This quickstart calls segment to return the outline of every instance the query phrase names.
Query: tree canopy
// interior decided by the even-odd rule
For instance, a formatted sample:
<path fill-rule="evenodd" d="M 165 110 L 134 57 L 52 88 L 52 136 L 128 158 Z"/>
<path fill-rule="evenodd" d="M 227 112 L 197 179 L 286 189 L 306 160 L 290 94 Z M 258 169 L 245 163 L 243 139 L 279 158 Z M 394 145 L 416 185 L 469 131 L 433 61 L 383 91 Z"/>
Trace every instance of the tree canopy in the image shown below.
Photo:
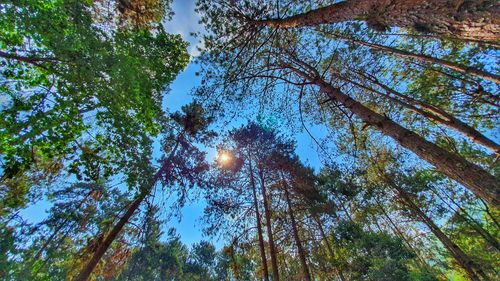
<path fill-rule="evenodd" d="M 200 55 L 189 55 L 187 37 L 168 25 L 174 16 L 172 0 L 5 0 L 0 2 L 0 280 L 183 280 L 265 280 L 416 281 L 461 280 L 484 281 L 497 280 L 500 256 L 500 138 L 499 54 L 500 38 L 500 6 L 496 1 L 478 0 L 395 1 L 347 0 L 336 1 L 258 0 L 196 0 L 196 12 L 203 30 L 197 36 Z M 194 231 L 203 232 L 203 240 L 186 242 L 183 230 L 172 227 L 173 218 L 182 219 L 186 206 L 194 202 L 202 214 Z M 168 95 L 173 83 L 188 66 L 200 77 L 179 78 L 193 90 L 182 94 L 180 107 Z M 43 210 L 34 215 L 26 215 L 28 209 Z M 175 16 L 192 19 L 181 12 Z M 193 4 L 180 1 L 178 7 Z"/>

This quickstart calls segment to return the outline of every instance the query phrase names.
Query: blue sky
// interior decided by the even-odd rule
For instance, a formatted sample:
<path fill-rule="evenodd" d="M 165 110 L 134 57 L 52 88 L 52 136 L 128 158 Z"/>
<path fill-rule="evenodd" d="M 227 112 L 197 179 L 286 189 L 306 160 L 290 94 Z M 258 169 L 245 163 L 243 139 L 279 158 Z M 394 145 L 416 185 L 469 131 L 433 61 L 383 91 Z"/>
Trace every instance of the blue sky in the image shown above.
<path fill-rule="evenodd" d="M 195 11 L 195 0 L 174 0 L 172 7 L 175 13 L 171 21 L 165 23 L 166 30 L 171 33 L 179 34 L 191 44 L 187 51 L 193 56 L 199 55 L 197 48 L 203 44 L 196 38 L 189 35 L 193 32 L 203 32 L 203 27 L 198 23 L 199 17 Z M 204 203 L 203 200 L 198 200 L 186 205 L 182 211 L 182 218 L 179 223 L 175 219 L 165 224 L 165 230 L 171 227 L 175 227 L 180 235 L 183 242 L 189 244 L 195 243 L 201 240 L 211 240 L 207 237 L 203 237 L 200 219 L 203 214 Z M 195 87 L 199 84 L 201 79 L 194 74 L 200 69 L 196 64 L 191 63 L 177 78 L 172 84 L 170 93 L 165 98 L 165 104 L 168 109 L 172 111 L 178 110 L 183 105 L 189 103 L 192 99 L 190 94 Z M 297 153 L 303 162 L 317 169 L 322 165 L 315 149 L 313 140 L 305 132 L 299 134 L 294 138 L 297 142 Z M 320 127 L 312 127 L 311 132 L 314 136 L 319 138 L 323 137 L 327 132 Z M 214 158 L 215 152 L 214 148 L 207 148 L 209 162 Z M 246 119 L 236 120 L 235 124 L 245 123 Z M 213 241 L 217 246 L 221 246 L 221 241 Z M 168 203 L 162 206 L 168 207 Z"/>
<path fill-rule="evenodd" d="M 165 23 L 166 30 L 171 33 L 179 34 L 191 44 L 187 51 L 193 56 L 198 55 L 197 47 L 203 46 L 199 39 L 191 36 L 191 32 L 203 32 L 203 27 L 198 23 L 199 17 L 195 11 L 195 0 L 174 0 L 172 7 L 175 13 L 171 21 Z M 204 201 L 198 199 L 188 203 L 181 211 L 181 220 L 179 221 L 175 218 L 165 222 L 164 227 L 165 232 L 169 227 L 175 227 L 180 235 L 183 242 L 189 245 L 204 240 L 211 240 L 207 237 L 203 237 L 200 219 L 203 214 L 203 210 L 205 205 Z M 183 105 L 188 103 L 193 99 L 190 94 L 195 87 L 199 85 L 201 78 L 194 74 L 200 69 L 196 64 L 191 63 L 177 78 L 170 86 L 170 91 L 165 97 L 165 107 L 171 112 L 178 110 Z M 306 132 L 295 134 L 294 138 L 297 143 L 297 153 L 303 162 L 317 170 L 321 167 L 321 162 L 318 156 L 314 142 Z M 42 201 L 24 210 L 22 214 L 32 222 L 38 222 L 42 220 L 46 217 L 45 211 L 51 205 L 46 201 Z M 169 195 L 167 190 L 163 195 L 155 199 L 161 203 L 162 213 L 167 214 L 170 210 L 171 203 L 174 198 L 164 198 Z M 326 136 L 328 130 L 324 127 L 318 126 L 314 126 L 309 129 L 313 136 L 319 140 Z M 211 162 L 215 155 L 215 149 L 207 146 L 208 160 Z M 498 140 L 500 134 L 500 130 L 492 130 L 490 133 Z M 246 122 L 246 119 L 242 118 L 231 123 L 238 125 Z M 220 247 L 223 241 L 210 241 Z"/>
<path fill-rule="evenodd" d="M 223 241 L 212 240 L 208 237 L 204 237 L 202 231 L 201 219 L 205 203 L 202 198 L 194 198 L 181 211 L 181 221 L 174 217 L 164 222 L 163 227 L 165 234 L 170 227 L 175 227 L 183 242 L 189 245 L 205 240 L 211 241 L 218 247 L 223 246 Z M 175 13 L 171 21 L 165 23 L 166 30 L 171 33 L 180 34 L 184 39 L 190 43 L 188 51 L 192 57 L 199 55 L 197 48 L 203 45 L 197 38 L 189 35 L 193 32 L 203 32 L 203 27 L 198 23 L 199 17 L 195 11 L 195 0 L 174 0 L 172 7 Z M 164 104 L 167 110 L 171 112 L 178 110 L 184 105 L 192 101 L 191 91 L 200 84 L 201 78 L 195 74 L 199 70 L 199 66 L 191 62 L 184 71 L 180 73 L 174 82 L 170 86 L 170 91 L 164 98 Z M 314 142 L 306 132 L 298 133 L 294 138 L 297 143 L 297 153 L 304 163 L 317 169 L 322 165 L 315 148 Z M 47 217 L 47 210 L 52 206 L 47 200 L 42 200 L 24 209 L 20 214 L 33 224 L 41 221 Z M 166 219 L 169 213 L 172 202 L 175 198 L 169 197 L 168 191 L 164 191 L 162 195 L 155 198 L 155 202 L 159 202 L 161 218 Z M 315 138 L 320 139 L 326 135 L 326 129 L 322 127 L 314 126 L 309 129 Z M 208 161 L 213 161 L 215 156 L 215 148 L 211 147 L 206 147 Z M 233 126 L 238 126 L 247 122 L 247 118 L 232 121 Z M 158 147 L 157 151 L 158 157 L 160 149 Z M 232 127 L 226 127 L 228 131 Z"/>

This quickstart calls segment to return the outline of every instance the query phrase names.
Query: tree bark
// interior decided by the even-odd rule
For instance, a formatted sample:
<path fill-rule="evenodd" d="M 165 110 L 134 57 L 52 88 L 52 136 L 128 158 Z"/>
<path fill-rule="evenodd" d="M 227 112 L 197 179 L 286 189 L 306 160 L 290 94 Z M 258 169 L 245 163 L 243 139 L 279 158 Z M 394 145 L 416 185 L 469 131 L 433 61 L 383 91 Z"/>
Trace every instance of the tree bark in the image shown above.
<path fill-rule="evenodd" d="M 410 195 L 390 179 L 386 176 L 386 182 L 395 190 L 402 201 L 419 220 L 424 223 L 441 242 L 458 263 L 466 272 L 471 279 L 472 280 L 489 280 L 489 279 L 478 265 L 474 263 L 472 259 L 445 234 L 441 230 L 413 201 Z"/>
<path fill-rule="evenodd" d="M 329 24 L 355 20 L 365 20 L 369 26 L 377 30 L 382 31 L 394 26 L 434 34 L 445 37 L 453 37 L 465 40 L 476 40 L 496 43 L 500 38 L 500 9 L 497 1 L 471 0 L 467 1 L 459 0 L 383 0 L 376 1 L 369 0 L 347 0 L 303 13 L 281 19 L 268 19 L 253 21 L 253 25 L 268 26 L 278 28 L 288 28 Z"/>
<path fill-rule="evenodd" d="M 294 213 L 292 208 L 292 204 L 290 199 L 289 192 L 287 186 L 285 182 L 282 184 L 285 195 L 285 197 L 287 204 L 288 208 L 288 212 L 290 217 L 292 228 L 294 238 L 297 248 L 299 255 L 300 262 L 302 267 L 304 278 L 307 281 L 311 281 L 311 277 L 309 269 L 307 264 L 306 255 L 301 241 L 300 240 L 299 234 L 298 232 L 297 225 Z"/>
<path fill-rule="evenodd" d="M 270 251 L 272 267 L 273 281 L 279 281 L 279 274 L 277 258 L 277 254 L 274 242 L 274 239 L 272 229 L 272 224 L 270 211 L 268 202 L 266 189 L 264 176 L 261 166 L 258 170 L 259 177 L 261 182 L 261 193 L 263 197 L 263 201 L 264 211 L 266 222 L 266 227 L 268 236 Z"/>
<path fill-rule="evenodd" d="M 500 180 L 490 174 L 478 166 L 469 162 L 457 154 L 449 152 L 433 143 L 428 141 L 422 137 L 396 123 L 387 117 L 377 113 L 358 102 L 342 92 L 339 88 L 336 88 L 324 81 L 316 72 L 313 77 L 296 68 L 289 65 L 285 65 L 298 75 L 320 87 L 321 92 L 325 92 L 332 101 L 336 101 L 348 109 L 355 115 L 367 124 L 375 127 L 382 133 L 392 138 L 401 145 L 414 153 L 422 159 L 435 166 L 437 170 L 467 187 L 473 193 L 477 196 L 484 199 L 494 206 L 500 206 Z M 313 70 L 314 68 L 301 61 L 296 62 L 307 68 Z"/>
<path fill-rule="evenodd" d="M 395 102 L 407 109 L 413 112 L 423 116 L 439 124 L 443 125 L 460 133 L 474 142 L 487 148 L 500 157 L 500 145 L 495 142 L 464 122 L 443 110 L 437 107 L 415 99 L 405 95 L 381 83 L 376 79 L 368 76 L 356 71 L 357 74 L 370 81 L 388 93 L 388 94 L 381 93 L 381 92 L 370 87 L 365 86 L 346 77 L 336 73 L 332 74 L 341 79 L 370 91 L 378 95 Z"/>
<path fill-rule="evenodd" d="M 259 249 L 261 254 L 263 270 L 264 272 L 264 279 L 265 281 L 269 281 L 269 272 L 267 264 L 267 260 L 265 250 L 263 235 L 261 219 L 261 217 L 258 204 L 256 187 L 252 164 L 250 159 L 249 166 L 250 180 L 250 184 L 252 189 L 254 209 L 255 208 L 257 226 L 259 243 Z"/>

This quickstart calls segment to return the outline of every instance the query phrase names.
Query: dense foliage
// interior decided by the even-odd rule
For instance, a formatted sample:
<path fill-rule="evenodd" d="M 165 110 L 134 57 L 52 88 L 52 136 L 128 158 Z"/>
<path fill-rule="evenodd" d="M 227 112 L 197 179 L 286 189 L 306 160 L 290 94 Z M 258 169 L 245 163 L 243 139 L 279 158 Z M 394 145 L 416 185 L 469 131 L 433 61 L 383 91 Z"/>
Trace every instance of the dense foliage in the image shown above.
<path fill-rule="evenodd" d="M 196 9 L 203 27 L 201 56 L 192 59 L 187 52 L 188 43 L 164 27 L 173 17 L 172 0 L 0 0 L 0 280 L 229 280 L 341 280 L 406 280 L 411 281 L 460 280 L 486 281 L 498 279 L 500 264 L 500 149 L 498 132 L 500 116 L 499 76 L 500 6 L 494 1 L 345 0 L 341 1 L 255 0 L 196 0 Z M 170 224 L 172 217 L 182 217 L 183 207 L 194 199 L 204 208 L 200 226 L 207 240 L 188 245 Z M 169 113 L 168 87 L 191 61 L 202 78 L 179 111 Z M 299 144 L 306 134 L 313 144 L 319 161 L 305 162 L 313 153 Z M 216 160 L 207 158 L 215 150 Z"/>

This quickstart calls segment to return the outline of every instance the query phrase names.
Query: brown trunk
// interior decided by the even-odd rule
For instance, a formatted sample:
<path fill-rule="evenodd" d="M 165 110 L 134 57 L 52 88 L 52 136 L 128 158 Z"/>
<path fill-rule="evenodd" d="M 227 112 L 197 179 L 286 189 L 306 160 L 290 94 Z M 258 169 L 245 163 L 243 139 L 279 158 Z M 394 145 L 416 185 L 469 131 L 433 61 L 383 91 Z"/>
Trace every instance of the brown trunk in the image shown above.
<path fill-rule="evenodd" d="M 459 265 L 465 270 L 471 280 L 475 281 L 478 280 L 490 280 L 481 269 L 480 267 L 475 264 L 469 256 L 465 253 L 445 234 L 441 230 L 413 201 L 410 195 L 390 179 L 386 177 L 386 181 L 397 193 L 403 202 L 418 219 L 428 227 L 431 231 L 440 241 L 454 258 Z"/>
<path fill-rule="evenodd" d="M 496 43 L 500 37 L 500 9 L 496 1 L 472 0 L 468 1 L 460 0 L 435 0 L 431 1 L 415 0 L 347 0 L 282 19 L 272 19 L 253 21 L 255 25 L 265 25 L 278 28 L 289 28 L 305 26 L 313 26 L 321 24 L 332 24 L 346 21 L 359 20 L 365 20 L 370 27 L 379 30 L 384 30 L 394 26 L 411 29 L 422 32 L 428 32 L 445 37 L 449 36 L 467 40 L 476 40 Z"/>
<path fill-rule="evenodd" d="M 314 78 L 307 74 L 295 68 L 288 66 L 293 71 L 304 78 L 319 86 L 321 91 L 327 94 L 331 100 L 339 103 L 348 109 L 365 123 L 375 127 L 384 134 L 392 138 L 404 147 L 408 149 L 424 160 L 435 166 L 437 170 L 467 187 L 472 192 L 477 196 L 482 198 L 495 206 L 500 206 L 500 180 L 490 174 L 478 166 L 469 162 L 458 155 L 447 151 L 418 135 L 412 131 L 401 126 L 390 119 L 366 107 L 342 92 L 340 89 L 334 87 L 326 82 L 316 73 Z M 312 70 L 313 68 L 303 62 L 297 61 L 300 64 L 307 67 Z"/>
<path fill-rule="evenodd" d="M 104 240 L 98 245 L 92 257 L 75 279 L 72 281 L 87 281 L 93 271 L 112 243 L 114 241 L 125 225 L 139 207 L 142 202 L 147 196 L 154 186 L 160 179 L 163 174 L 166 173 L 171 161 L 179 146 L 181 141 L 182 135 L 177 138 L 177 141 L 168 158 L 164 160 L 162 165 L 158 171 L 155 174 L 151 182 L 151 187 L 147 190 L 142 191 L 131 204 L 124 215 L 120 219 L 117 224 L 113 226 L 112 230 L 108 234 Z"/>
<path fill-rule="evenodd" d="M 368 77 L 368 76 L 356 71 L 357 74 L 370 81 L 388 93 L 388 94 L 381 93 L 381 92 L 353 81 L 347 77 L 336 74 L 332 74 L 348 82 L 368 90 L 378 95 L 395 102 L 411 111 L 421 115 L 435 122 L 455 130 L 475 142 L 489 149 L 496 154 L 500 156 L 500 145 L 487 137 L 475 129 L 452 115 L 437 107 L 414 99 L 403 94 L 381 83 L 373 77 Z"/>
<path fill-rule="evenodd" d="M 312 214 L 313 218 L 317 224 L 319 229 L 322 240 L 324 240 L 327 247 L 328 253 L 329 251 L 330 256 L 335 257 L 335 253 L 332 246 L 329 241 L 324 231 L 324 229 L 320 218 L 315 214 Z M 341 268 L 337 266 L 335 270 L 341 281 L 346 281 L 346 279 Z"/>
<path fill-rule="evenodd" d="M 269 272 L 267 264 L 267 260 L 265 250 L 263 235 L 261 220 L 261 216 L 259 210 L 257 197 L 255 180 L 254 178 L 252 165 L 250 160 L 249 164 L 250 182 L 250 184 L 252 189 L 254 205 L 256 216 L 257 228 L 258 232 L 259 246 L 260 251 L 262 260 L 262 264 L 264 273 L 264 279 L 265 281 L 269 281 Z"/>
<path fill-rule="evenodd" d="M 370 48 L 376 50 L 384 51 L 395 55 L 404 58 L 408 58 L 417 60 L 422 62 L 439 65 L 461 73 L 477 76 L 490 81 L 500 84 L 500 76 L 484 71 L 475 68 L 444 60 L 425 55 L 412 53 L 394 48 L 355 39 L 343 37 L 342 38 L 357 44 L 369 47 Z"/>
<path fill-rule="evenodd" d="M 266 222 L 266 227 L 268 236 L 270 251 L 273 277 L 273 281 L 279 281 L 279 274 L 278 267 L 277 256 L 272 229 L 271 218 L 269 206 L 267 196 L 265 181 L 263 173 L 262 168 L 259 168 L 259 176 L 261 183 L 261 193 L 263 197 L 263 201 L 264 211 Z"/>
<path fill-rule="evenodd" d="M 303 270 L 304 278 L 307 281 L 311 281 L 311 277 L 309 269 L 307 263 L 306 259 L 306 255 L 301 242 L 300 239 L 294 214 L 288 190 L 286 183 L 282 182 L 284 183 L 282 185 L 284 190 L 286 202 L 287 202 L 288 210 L 291 222 L 294 239 L 296 244 L 301 264 Z"/>
<path fill-rule="evenodd" d="M 97 248 L 89 262 L 88 262 L 84 268 L 74 280 L 75 281 L 84 281 L 88 280 L 92 272 L 99 262 L 102 257 L 128 221 L 143 201 L 147 194 L 146 192 L 143 192 L 134 200 L 125 213 L 100 245 Z"/>

